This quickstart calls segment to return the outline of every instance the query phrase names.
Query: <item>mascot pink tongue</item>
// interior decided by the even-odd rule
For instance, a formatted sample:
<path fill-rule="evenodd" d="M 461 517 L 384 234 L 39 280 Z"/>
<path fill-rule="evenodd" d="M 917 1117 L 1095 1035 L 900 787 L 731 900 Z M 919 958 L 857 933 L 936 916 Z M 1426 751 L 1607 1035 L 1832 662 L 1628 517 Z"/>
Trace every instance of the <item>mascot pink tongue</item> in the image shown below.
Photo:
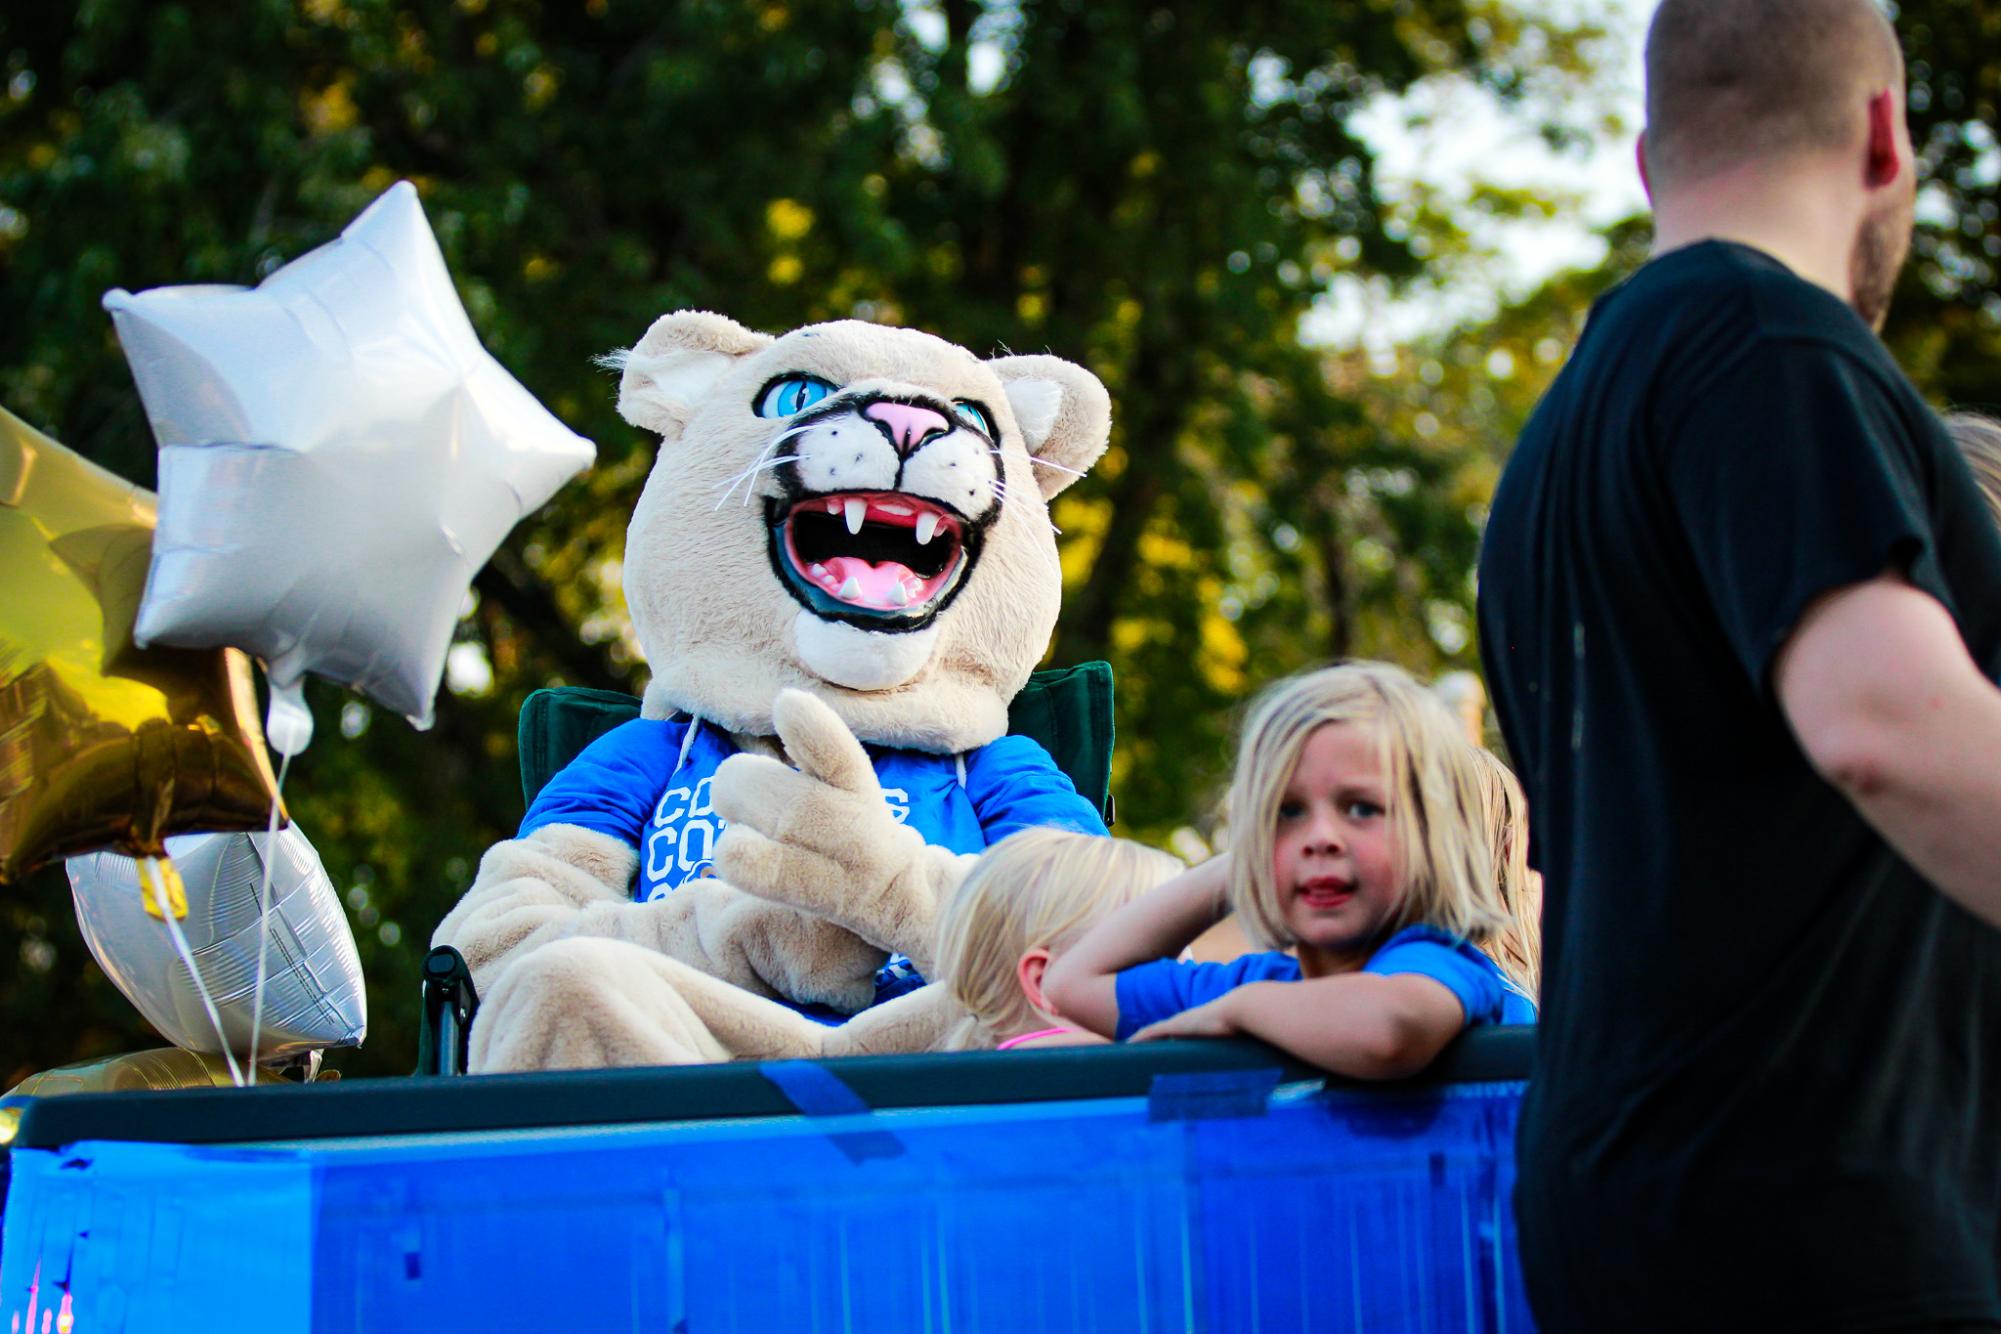
<path fill-rule="evenodd" d="M 904 565 L 893 563 L 875 565 L 856 558 L 834 557 L 825 568 L 824 583 L 841 600 L 858 606 L 901 607 L 923 600 L 927 585 Z"/>
<path fill-rule="evenodd" d="M 923 606 L 949 586 L 959 567 L 960 522 L 942 509 L 912 497 L 894 493 L 832 497 L 808 502 L 788 520 L 785 552 L 793 570 L 805 569 L 808 579 L 839 601 L 859 607 L 894 609 Z M 881 551 L 881 560 L 865 556 L 828 554 L 828 527 L 844 527 L 850 537 L 862 536 L 865 528 L 874 530 L 879 545 L 902 549 L 893 555 Z M 828 518 L 822 518 L 817 511 L 823 502 Z M 819 559 L 808 553 L 821 551 Z"/>
<path fill-rule="evenodd" d="M 660 318 L 621 365 L 620 412 L 663 442 L 629 529 L 624 565 L 628 608 L 652 673 L 641 716 L 595 741 L 537 795 L 516 839 L 497 845 L 435 939 L 465 953 L 485 1002 L 473 1030 L 474 1067 L 494 1070 L 769 1057 L 831 1048 L 799 1032 L 841 1034 L 852 1050 L 922 1049 L 953 1018 L 921 984 L 939 906 L 983 848 L 1017 829 L 1046 824 L 1102 834 L 1100 816 L 1034 741 L 1006 735 L 1009 706 L 1049 644 L 1062 584 L 1046 502 L 1100 457 L 1109 433 L 1109 400 L 1094 375 L 1051 356 L 981 358 L 928 334 L 843 320 L 771 338 L 702 311 Z"/>

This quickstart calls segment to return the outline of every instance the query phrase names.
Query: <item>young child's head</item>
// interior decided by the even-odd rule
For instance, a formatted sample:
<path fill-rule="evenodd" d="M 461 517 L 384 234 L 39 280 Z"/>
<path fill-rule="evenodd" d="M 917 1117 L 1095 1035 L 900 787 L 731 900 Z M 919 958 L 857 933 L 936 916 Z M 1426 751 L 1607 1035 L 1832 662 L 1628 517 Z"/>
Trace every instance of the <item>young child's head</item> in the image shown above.
<path fill-rule="evenodd" d="M 1488 830 L 1483 761 L 1445 705 L 1401 668 L 1355 661 L 1280 681 L 1258 698 L 1245 725 L 1230 795 L 1232 905 L 1252 938 L 1268 948 L 1296 947 L 1308 972 L 1357 968 L 1382 941 L 1406 926 L 1424 922 L 1481 944 L 1507 926 Z"/>
<path fill-rule="evenodd" d="M 1514 773 L 1495 755 L 1479 747 L 1484 817 L 1490 849 L 1494 858 L 1499 905 L 1510 921 L 1486 947 L 1497 962 L 1532 997 L 1538 993 L 1540 968 L 1540 879 L 1529 867 L 1527 858 L 1528 830 L 1526 797 Z"/>
<path fill-rule="evenodd" d="M 2001 524 L 2001 422 L 1982 414 L 1964 411 L 1947 414 L 1944 423 L 1953 442 L 1967 461 L 1996 522 Z"/>
<path fill-rule="evenodd" d="M 957 1049 L 984 1047 L 1047 1023 L 1052 1014 L 1041 992 L 1041 978 L 1051 959 L 1109 913 L 1184 869 L 1178 858 L 1131 841 L 1046 828 L 1018 831 L 988 849 L 944 907 L 938 926 L 936 969 L 943 985 L 972 1016 L 947 1042 Z"/>

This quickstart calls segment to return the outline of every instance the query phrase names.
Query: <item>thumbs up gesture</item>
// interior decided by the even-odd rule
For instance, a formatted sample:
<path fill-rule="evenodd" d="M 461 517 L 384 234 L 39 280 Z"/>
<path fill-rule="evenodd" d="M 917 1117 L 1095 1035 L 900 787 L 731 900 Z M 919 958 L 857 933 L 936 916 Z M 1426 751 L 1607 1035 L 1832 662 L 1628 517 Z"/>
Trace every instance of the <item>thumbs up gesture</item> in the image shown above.
<path fill-rule="evenodd" d="M 730 757 L 719 768 L 712 788 L 717 813 L 730 823 L 715 848 L 716 867 L 720 878 L 743 891 L 829 919 L 879 948 L 907 955 L 924 971 L 932 955 L 932 934 L 939 907 L 976 858 L 926 844 L 919 832 L 892 817 L 868 754 L 844 722 L 823 701 L 803 691 L 785 690 L 778 695 L 773 716 L 779 739 L 796 768 L 767 757 L 745 754 Z"/>

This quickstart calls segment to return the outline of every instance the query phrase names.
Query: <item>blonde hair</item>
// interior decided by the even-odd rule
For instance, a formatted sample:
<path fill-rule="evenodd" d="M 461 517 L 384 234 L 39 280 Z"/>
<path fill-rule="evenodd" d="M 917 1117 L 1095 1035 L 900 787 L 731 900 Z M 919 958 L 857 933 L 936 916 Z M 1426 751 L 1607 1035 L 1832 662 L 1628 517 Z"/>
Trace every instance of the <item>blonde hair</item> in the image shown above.
<path fill-rule="evenodd" d="M 1234 854 L 1229 889 L 1231 903 L 1251 938 L 1266 948 L 1287 948 L 1297 943 L 1286 924 L 1272 868 L 1279 807 L 1309 735 L 1326 724 L 1353 723 L 1374 729 L 1385 787 L 1392 862 L 1403 892 L 1386 934 L 1424 923 L 1483 947 L 1496 940 L 1514 921 L 1504 902 L 1489 828 L 1486 772 L 1480 754 L 1442 702 L 1400 667 L 1357 660 L 1279 681 L 1257 699 L 1245 724 L 1229 799 Z M 1506 960 L 1497 960 L 1525 990 L 1528 979 L 1513 975 Z"/>
<path fill-rule="evenodd" d="M 1979 413 L 1958 410 L 1945 416 L 1942 421 L 1953 443 L 1966 460 L 1996 523 L 2001 525 L 2001 422 Z"/>
<path fill-rule="evenodd" d="M 1477 751 L 1483 778 L 1482 791 L 1485 825 L 1495 865 L 1497 894 L 1509 921 L 1488 946 L 1503 970 L 1532 998 L 1539 994 L 1540 966 L 1540 881 L 1528 866 L 1527 798 L 1514 773 L 1493 753 L 1481 747 Z"/>
<path fill-rule="evenodd" d="M 970 1015 L 947 1038 L 947 1050 L 989 1047 L 1033 1023 L 1036 1015 L 1018 983 L 1017 970 L 1021 955 L 1032 948 L 1062 949 L 1108 913 L 1185 869 L 1178 858 L 1131 841 L 1048 828 L 1031 828 L 1014 833 L 985 851 L 940 914 L 936 939 L 936 980 Z"/>

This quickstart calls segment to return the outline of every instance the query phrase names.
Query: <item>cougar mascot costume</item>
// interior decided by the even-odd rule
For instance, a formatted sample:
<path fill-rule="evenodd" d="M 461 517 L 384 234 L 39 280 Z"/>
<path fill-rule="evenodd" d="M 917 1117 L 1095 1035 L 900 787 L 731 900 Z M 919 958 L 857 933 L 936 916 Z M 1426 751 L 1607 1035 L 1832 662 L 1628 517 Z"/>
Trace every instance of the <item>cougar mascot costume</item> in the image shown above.
<path fill-rule="evenodd" d="M 1059 607 L 1060 573 L 1046 502 L 1103 454 L 1110 424 L 1107 392 L 1090 372 L 1050 356 L 986 359 L 927 334 L 843 320 L 768 337 L 706 312 L 665 315 L 624 355 L 619 411 L 663 442 L 629 529 L 623 576 L 630 612 L 653 675 L 640 717 L 595 741 L 537 796 L 517 837 L 488 851 L 474 884 L 434 936 L 464 953 L 483 999 L 472 1035 L 474 1069 L 535 1069 L 930 1047 L 953 1017 L 941 988 L 921 986 L 938 907 L 983 847 L 1022 827 L 1050 824 L 1102 834 L 1104 824 L 1037 743 L 1006 734 L 1008 707 L 1046 648 Z"/>

